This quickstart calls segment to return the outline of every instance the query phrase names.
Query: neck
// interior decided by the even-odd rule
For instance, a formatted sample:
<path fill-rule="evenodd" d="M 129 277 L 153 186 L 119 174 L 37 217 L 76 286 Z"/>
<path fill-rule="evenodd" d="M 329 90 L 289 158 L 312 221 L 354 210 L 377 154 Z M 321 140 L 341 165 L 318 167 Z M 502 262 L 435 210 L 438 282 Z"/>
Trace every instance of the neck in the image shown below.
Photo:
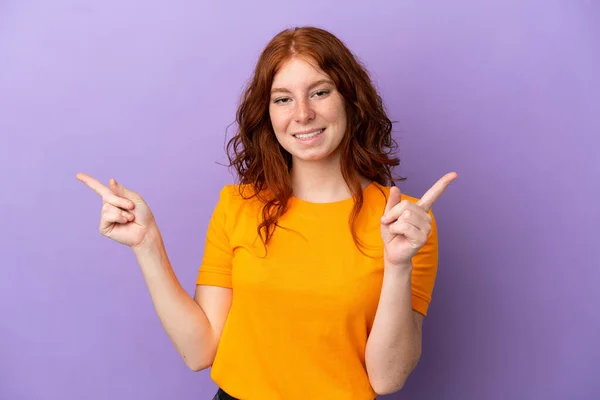
<path fill-rule="evenodd" d="M 294 159 L 292 165 L 291 174 L 293 193 L 296 198 L 310 202 L 319 203 L 323 203 L 339 201 L 347 199 L 352 196 L 341 172 L 339 160 L 317 162 L 303 161 Z M 370 182 L 365 178 L 361 177 L 361 183 L 363 188 L 367 186 Z"/>

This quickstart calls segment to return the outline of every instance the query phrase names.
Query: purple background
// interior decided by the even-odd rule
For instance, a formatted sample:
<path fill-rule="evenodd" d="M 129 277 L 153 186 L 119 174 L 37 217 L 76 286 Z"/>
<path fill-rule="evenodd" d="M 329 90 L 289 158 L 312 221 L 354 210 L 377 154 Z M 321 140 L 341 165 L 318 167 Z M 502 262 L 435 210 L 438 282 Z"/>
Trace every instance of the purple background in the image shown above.
<path fill-rule="evenodd" d="M 51 1 L 0 0 L 0 246 L 0 399 L 210 399 L 215 389 L 207 371 L 193 373 L 185 367 L 160 325 L 132 251 L 100 236 L 97 230 L 101 200 L 74 178 L 78 171 L 88 172 L 105 182 L 112 176 L 144 195 L 158 219 L 174 269 L 185 288 L 191 294 L 203 250 L 206 226 L 222 185 L 231 182 L 223 150 L 226 127 L 234 120 L 235 107 L 260 51 L 274 34 L 287 26 L 312 24 L 324 27 L 340 37 L 365 62 L 386 103 L 400 145 L 402 190 L 417 197 L 446 172 L 457 170 L 459 177 L 434 207 L 439 224 L 441 264 L 429 316 L 425 321 L 423 358 L 401 393 L 390 398 L 418 400 L 600 399 L 599 239 L 600 151 L 600 8 L 599 1 L 391 1 L 378 3 L 316 0 L 298 2 L 157 0 Z"/>

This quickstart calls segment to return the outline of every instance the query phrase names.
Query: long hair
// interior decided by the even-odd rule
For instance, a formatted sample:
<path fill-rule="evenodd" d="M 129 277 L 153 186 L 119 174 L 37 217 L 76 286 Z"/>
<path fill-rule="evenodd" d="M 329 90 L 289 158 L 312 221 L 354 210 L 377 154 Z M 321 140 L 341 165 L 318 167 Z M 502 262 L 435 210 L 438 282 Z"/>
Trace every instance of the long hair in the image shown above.
<path fill-rule="evenodd" d="M 272 236 L 279 219 L 286 211 L 292 192 L 290 171 L 292 164 L 292 157 L 277 141 L 270 119 L 269 108 L 271 86 L 275 75 L 282 64 L 293 56 L 302 56 L 312 59 L 333 81 L 338 91 L 344 99 L 347 116 L 347 129 L 340 145 L 341 173 L 354 199 L 354 205 L 349 218 L 349 224 L 355 244 L 360 248 L 361 244 L 356 235 L 355 221 L 363 204 L 363 192 L 360 180 L 361 175 L 384 186 L 406 178 L 393 178 L 392 169 L 399 164 L 399 160 L 394 154 L 397 145 L 392 136 L 392 121 L 387 117 L 381 98 L 374 87 L 366 70 L 344 44 L 331 33 L 317 27 L 298 27 L 281 31 L 268 44 L 260 56 L 253 75 L 242 97 L 236 116 L 238 132 L 227 144 L 227 153 L 231 167 L 235 169 L 239 182 L 240 195 L 247 199 L 256 196 L 262 203 L 262 221 L 258 227 L 258 233 L 265 246 Z"/>

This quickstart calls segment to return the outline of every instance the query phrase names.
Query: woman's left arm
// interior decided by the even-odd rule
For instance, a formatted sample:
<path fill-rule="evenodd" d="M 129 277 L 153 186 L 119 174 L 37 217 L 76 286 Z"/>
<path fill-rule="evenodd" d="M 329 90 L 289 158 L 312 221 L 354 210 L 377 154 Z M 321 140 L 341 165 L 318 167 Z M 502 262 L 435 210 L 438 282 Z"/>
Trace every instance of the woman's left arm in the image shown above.
<path fill-rule="evenodd" d="M 401 191 L 396 187 L 391 187 L 384 214 L 381 218 L 381 232 L 384 248 L 384 277 L 378 306 L 366 347 L 366 366 L 371 385 L 378 394 L 388 394 L 400 390 L 417 364 L 421 356 L 423 315 L 413 311 L 412 300 L 412 286 L 413 258 L 428 241 L 432 232 L 433 217 L 431 211 L 433 205 L 449 184 L 457 178 L 457 174 L 453 172 L 446 175 L 439 180 L 415 203 L 408 200 L 401 201 Z"/>
<path fill-rule="evenodd" d="M 388 265 L 384 266 L 384 276 L 381 294 L 372 329 L 370 333 L 366 348 L 366 365 L 371 385 L 376 393 L 383 395 L 395 392 L 402 388 L 406 380 L 417 364 L 421 356 L 423 315 L 412 309 L 412 296 L 411 283 L 412 263 L 406 266 Z"/>

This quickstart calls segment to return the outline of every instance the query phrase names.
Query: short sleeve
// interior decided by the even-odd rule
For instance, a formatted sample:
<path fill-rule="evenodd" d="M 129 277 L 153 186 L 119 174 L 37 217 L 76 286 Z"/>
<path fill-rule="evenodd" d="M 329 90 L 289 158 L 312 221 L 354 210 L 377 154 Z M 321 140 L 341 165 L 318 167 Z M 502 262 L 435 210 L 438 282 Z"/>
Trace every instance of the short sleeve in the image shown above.
<path fill-rule="evenodd" d="M 206 235 L 205 247 L 203 257 L 196 284 L 201 285 L 218 286 L 228 288 L 232 288 L 232 281 L 231 277 L 233 253 L 232 248 L 227 230 L 226 220 L 230 205 L 230 196 L 231 188 L 227 186 L 221 190 L 219 200 L 214 210 L 210 220 Z"/>
<path fill-rule="evenodd" d="M 436 220 L 431 210 L 429 213 L 432 218 L 432 229 L 426 242 L 413 258 L 412 287 L 412 305 L 414 310 L 424 315 L 427 315 L 427 311 L 430 304 L 438 267 L 438 237 Z"/>

